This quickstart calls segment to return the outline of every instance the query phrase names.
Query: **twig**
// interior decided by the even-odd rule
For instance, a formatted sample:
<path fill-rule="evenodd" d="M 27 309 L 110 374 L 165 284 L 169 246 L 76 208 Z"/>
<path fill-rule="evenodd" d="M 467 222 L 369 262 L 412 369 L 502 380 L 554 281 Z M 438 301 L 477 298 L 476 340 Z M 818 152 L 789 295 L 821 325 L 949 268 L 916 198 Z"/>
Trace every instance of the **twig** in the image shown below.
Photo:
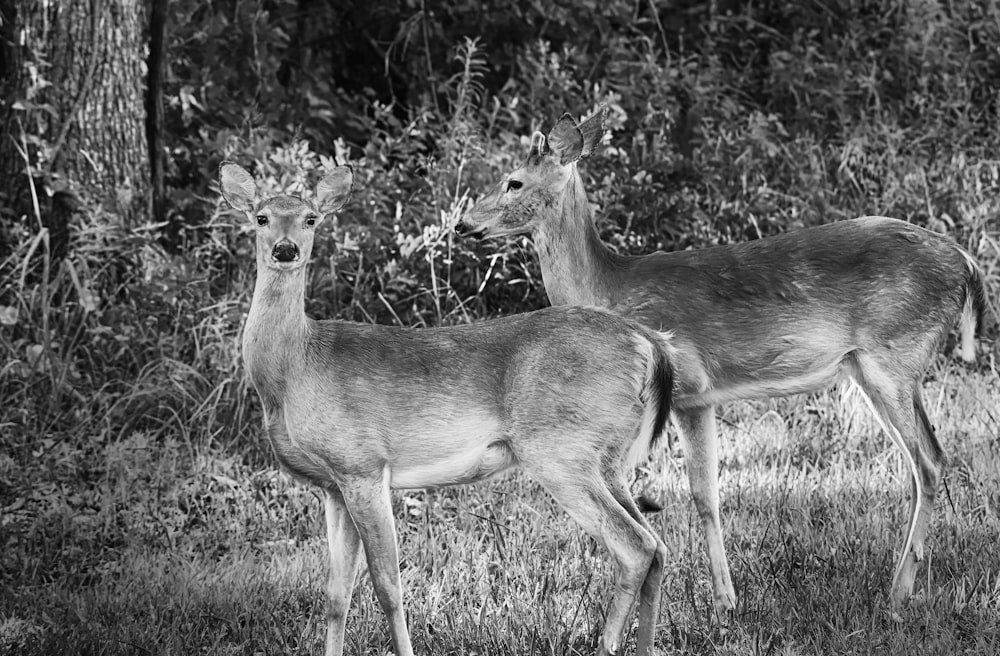
<path fill-rule="evenodd" d="M 380 300 L 387 308 L 399 326 L 405 326 L 401 320 L 391 305 L 380 291 L 376 293 Z"/>
<path fill-rule="evenodd" d="M 668 70 L 671 66 L 671 56 L 665 31 L 659 17 L 654 0 L 648 0 L 649 7 L 657 26 L 665 56 L 665 65 Z"/>
<path fill-rule="evenodd" d="M 429 40 L 427 24 L 427 15 L 426 0 L 421 0 L 421 28 L 424 45 L 428 77 L 431 87 L 431 97 L 435 105 L 436 114 L 440 115 L 441 111 L 439 104 L 438 104 L 436 79 L 434 74 L 429 47 Z"/>

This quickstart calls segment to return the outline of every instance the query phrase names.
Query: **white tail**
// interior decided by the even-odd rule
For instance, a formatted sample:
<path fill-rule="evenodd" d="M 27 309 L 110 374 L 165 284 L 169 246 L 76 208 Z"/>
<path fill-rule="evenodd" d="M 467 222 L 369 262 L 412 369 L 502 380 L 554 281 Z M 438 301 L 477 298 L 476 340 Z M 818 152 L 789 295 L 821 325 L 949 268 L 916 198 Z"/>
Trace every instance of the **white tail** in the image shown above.
<path fill-rule="evenodd" d="M 734 608 L 735 596 L 721 535 L 719 512 L 717 437 L 714 406 L 729 400 L 807 392 L 827 387 L 846 376 L 853 378 L 865 393 L 878 418 L 909 461 L 913 481 L 910 520 L 892 585 L 892 604 L 901 605 L 910 595 L 945 457 L 922 407 L 919 384 L 936 348 L 961 315 L 962 357 L 975 359 L 975 327 L 985 302 L 980 269 L 970 255 L 947 238 L 895 219 L 864 217 L 750 242 L 698 250 L 629 257 L 613 253 L 600 241 L 576 162 L 594 148 L 603 134 L 604 109 L 577 125 L 568 114 L 559 120 L 547 137 L 536 132 L 527 160 L 471 208 L 458 228 L 485 236 L 532 233 L 547 294 L 553 305 L 592 305 L 606 307 L 658 329 L 674 330 L 678 384 L 674 415 L 687 456 L 692 494 L 705 530 L 716 606 L 720 613 Z"/>
<path fill-rule="evenodd" d="M 304 312 L 305 274 L 318 222 L 344 205 L 351 193 L 352 171 L 343 166 L 319 182 L 313 200 L 284 195 L 261 200 L 251 175 L 227 161 L 220 166 L 221 195 L 256 226 L 257 280 L 243 338 L 243 358 L 263 405 L 266 430 L 277 458 L 292 475 L 324 488 L 330 553 L 329 602 L 326 654 L 332 656 L 343 652 L 345 621 L 362 544 L 379 601 L 387 616 L 395 656 L 413 654 L 403 614 L 390 489 L 471 483 L 518 465 L 541 484 L 582 527 L 608 548 L 618 565 L 618 577 L 598 653 L 616 654 L 632 604 L 639 600 L 638 654 L 648 654 L 653 642 L 666 547 L 646 522 L 628 492 L 629 459 L 652 448 L 666 427 L 672 386 L 671 352 L 665 336 L 600 309 L 553 308 L 467 326 L 418 330 L 309 319 Z"/>

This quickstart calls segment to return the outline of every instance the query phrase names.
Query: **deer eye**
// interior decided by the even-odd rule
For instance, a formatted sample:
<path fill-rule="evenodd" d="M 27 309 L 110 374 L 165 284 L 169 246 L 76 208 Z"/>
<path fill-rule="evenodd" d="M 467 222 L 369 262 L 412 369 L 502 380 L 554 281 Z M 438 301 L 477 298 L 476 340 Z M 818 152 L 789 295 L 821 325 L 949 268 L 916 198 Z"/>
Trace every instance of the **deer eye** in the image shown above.
<path fill-rule="evenodd" d="M 317 220 L 317 216 L 315 214 L 311 214 L 306 217 L 305 224 L 309 227 L 315 226 Z"/>
<path fill-rule="evenodd" d="M 261 214 L 256 216 L 256 221 L 259 227 L 260 226 L 266 226 L 268 223 L 268 218 L 264 215 Z"/>
<path fill-rule="evenodd" d="M 518 180 L 512 179 L 508 181 L 506 191 L 515 191 L 520 189 L 523 187 L 523 183 Z"/>

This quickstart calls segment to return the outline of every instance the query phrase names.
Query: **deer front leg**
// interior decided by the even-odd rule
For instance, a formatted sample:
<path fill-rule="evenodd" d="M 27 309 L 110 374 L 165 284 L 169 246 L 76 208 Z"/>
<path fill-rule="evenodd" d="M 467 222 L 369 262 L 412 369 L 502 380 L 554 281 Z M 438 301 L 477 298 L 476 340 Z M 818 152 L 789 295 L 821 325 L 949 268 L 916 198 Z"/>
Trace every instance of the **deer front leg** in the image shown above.
<path fill-rule="evenodd" d="M 333 487 L 324 490 L 324 497 L 329 553 L 329 563 L 327 625 L 325 656 L 342 656 L 344 649 L 345 626 L 358 567 L 361 544 L 360 536 L 349 513 L 339 488 Z"/>
<path fill-rule="evenodd" d="M 693 408 L 675 411 L 675 421 L 681 437 L 686 461 L 691 492 L 697 512 L 702 522 L 706 540 L 706 547 L 712 580 L 715 609 L 720 618 L 735 609 L 736 598 L 722 536 L 720 515 L 718 438 L 714 406 L 702 408 Z"/>
<path fill-rule="evenodd" d="M 388 472 L 382 471 L 377 476 L 353 479 L 341 487 L 346 505 L 350 512 L 364 547 L 368 565 L 377 597 L 388 621 L 395 656 L 414 656 L 404 614 L 394 522 L 392 513 Z"/>

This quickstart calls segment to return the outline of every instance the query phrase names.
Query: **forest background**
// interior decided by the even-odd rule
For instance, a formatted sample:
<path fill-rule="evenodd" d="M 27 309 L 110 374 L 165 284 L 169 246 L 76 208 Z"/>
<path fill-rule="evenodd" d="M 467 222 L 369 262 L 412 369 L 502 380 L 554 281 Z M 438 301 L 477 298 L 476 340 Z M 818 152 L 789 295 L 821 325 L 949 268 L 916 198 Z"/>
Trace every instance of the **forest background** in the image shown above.
<path fill-rule="evenodd" d="M 474 244 L 450 230 L 469 202 L 523 159 L 532 130 L 547 130 L 565 111 L 580 117 L 604 102 L 610 109 L 606 147 L 580 164 L 603 238 L 620 253 L 703 248 L 868 214 L 895 216 L 950 235 L 978 258 L 986 275 L 989 304 L 977 367 L 961 368 L 944 351 L 925 389 L 952 463 L 923 592 L 901 623 L 887 616 L 885 595 L 907 494 L 900 461 L 848 391 L 735 405 L 723 413 L 726 534 L 741 600 L 733 626 L 719 627 L 709 612 L 707 572 L 678 452 L 668 453 L 651 474 L 671 501 L 658 522 L 672 551 L 659 642 L 678 653 L 996 653 L 1000 625 L 1000 463 L 996 347 L 1000 262 L 1000 6 L 989 0 L 762 0 L 495 0 L 244 1 L 0 0 L 0 653 L 272 653 L 321 649 L 323 549 L 321 514 L 311 492 L 280 475 L 260 430 L 260 409 L 240 364 L 239 337 L 253 282 L 253 244 L 241 218 L 220 204 L 215 183 L 219 161 L 230 159 L 253 171 L 268 193 L 303 190 L 337 161 L 355 167 L 355 197 L 316 243 L 306 308 L 314 316 L 413 326 L 447 325 L 540 308 L 547 303 L 529 238 Z M 414 492 L 396 496 L 411 625 L 422 653 L 576 654 L 592 650 L 610 578 L 603 554 L 528 482 L 514 475 L 475 489 Z M 349 624 L 352 653 L 385 653 L 384 622 L 363 579 Z"/>

